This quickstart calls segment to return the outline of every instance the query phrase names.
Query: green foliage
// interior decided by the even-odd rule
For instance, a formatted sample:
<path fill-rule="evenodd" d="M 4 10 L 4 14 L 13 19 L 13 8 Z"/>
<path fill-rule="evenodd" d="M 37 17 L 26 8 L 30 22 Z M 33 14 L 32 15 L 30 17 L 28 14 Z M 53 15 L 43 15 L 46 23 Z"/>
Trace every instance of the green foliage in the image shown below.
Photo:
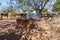
<path fill-rule="evenodd" d="M 45 0 L 47 2 L 50 0 Z"/>
<path fill-rule="evenodd" d="M 18 0 L 18 4 L 19 3 L 23 2 L 23 0 Z"/>
<path fill-rule="evenodd" d="M 6 9 L 10 11 L 8 12 L 12 14 L 10 15 L 15 15 L 16 14 L 16 10 L 12 8 L 8 8 Z"/>
<path fill-rule="evenodd" d="M 46 12 L 47 12 L 48 9 L 45 8 L 41 11 Z"/>
<path fill-rule="evenodd" d="M 9 13 L 11 13 L 11 16 L 14 16 L 16 14 L 16 10 L 11 10 L 13 11 Z"/>
<path fill-rule="evenodd" d="M 50 0 L 40 0 L 40 2 L 45 2 L 43 1 L 47 2 Z"/>
<path fill-rule="evenodd" d="M 7 13 L 8 9 L 10 14 L 11 15 L 15 15 L 16 14 L 16 10 L 12 8 L 7 7 L 7 9 L 3 9 L 2 11 L 3 13 Z"/>
<path fill-rule="evenodd" d="M 2 12 L 5 13 L 7 12 L 7 9 L 3 9 Z"/>
<path fill-rule="evenodd" d="M 58 1 L 53 5 L 53 8 L 54 6 L 53 11 L 60 11 L 60 0 L 56 0 Z"/>

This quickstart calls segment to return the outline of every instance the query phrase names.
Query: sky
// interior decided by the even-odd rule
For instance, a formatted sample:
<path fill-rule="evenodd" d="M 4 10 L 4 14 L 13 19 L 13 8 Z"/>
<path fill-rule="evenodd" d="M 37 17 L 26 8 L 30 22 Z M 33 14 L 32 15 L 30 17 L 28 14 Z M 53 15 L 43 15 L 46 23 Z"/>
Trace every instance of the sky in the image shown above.
<path fill-rule="evenodd" d="M 8 0 L 0 0 L 0 4 L 1 2 L 2 4 L 0 7 L 0 11 L 7 6 L 9 5 L 7 5 L 7 1 L 10 1 Z M 57 0 L 52 0 L 54 1 L 50 0 L 51 2 L 48 3 L 46 7 L 47 9 L 52 10 L 53 7 L 52 6 L 56 1 Z M 51 3 L 52 5 L 50 5 Z"/>
<path fill-rule="evenodd" d="M 6 1 L 9 1 L 7 0 L 0 0 L 0 1 L 2 4 L 2 6 L 5 6 L 6 5 Z"/>
<path fill-rule="evenodd" d="M 50 10 L 54 9 L 53 8 L 53 4 L 57 1 L 55 0 L 50 0 L 50 2 L 48 2 L 46 8 Z"/>
<path fill-rule="evenodd" d="M 7 6 L 8 6 L 6 2 L 9 0 L 0 0 L 0 4 L 1 2 L 2 4 L 0 7 L 0 11 Z"/>

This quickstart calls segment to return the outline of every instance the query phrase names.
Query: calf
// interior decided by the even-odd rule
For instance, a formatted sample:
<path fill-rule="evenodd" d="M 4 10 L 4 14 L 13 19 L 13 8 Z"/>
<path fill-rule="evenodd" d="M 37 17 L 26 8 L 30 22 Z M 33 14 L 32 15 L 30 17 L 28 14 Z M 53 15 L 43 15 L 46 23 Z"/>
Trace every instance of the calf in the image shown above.
<path fill-rule="evenodd" d="M 20 19 L 17 19 L 16 22 L 16 28 L 20 29 L 19 28 L 19 26 L 22 26 L 27 29 L 27 27 L 28 29 L 30 25 L 33 24 L 34 24 L 35 19 L 31 18 L 29 19 L 24 20 Z"/>

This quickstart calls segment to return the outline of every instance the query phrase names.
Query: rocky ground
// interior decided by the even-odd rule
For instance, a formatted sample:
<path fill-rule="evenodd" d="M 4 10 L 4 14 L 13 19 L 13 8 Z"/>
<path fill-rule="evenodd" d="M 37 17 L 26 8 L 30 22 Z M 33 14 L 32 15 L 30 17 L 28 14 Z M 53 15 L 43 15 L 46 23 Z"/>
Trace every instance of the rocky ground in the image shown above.
<path fill-rule="evenodd" d="M 52 18 L 52 21 L 50 18 L 46 20 L 47 19 L 43 18 L 39 21 L 37 21 L 38 27 L 37 27 L 33 25 L 30 27 L 30 30 L 29 28 L 27 32 L 22 26 L 19 30 L 18 32 L 16 28 L 15 30 L 16 25 L 14 25 L 15 23 L 15 19 L 6 19 L 0 20 L 0 40 L 60 40 L 60 16 L 54 16 L 56 17 Z"/>

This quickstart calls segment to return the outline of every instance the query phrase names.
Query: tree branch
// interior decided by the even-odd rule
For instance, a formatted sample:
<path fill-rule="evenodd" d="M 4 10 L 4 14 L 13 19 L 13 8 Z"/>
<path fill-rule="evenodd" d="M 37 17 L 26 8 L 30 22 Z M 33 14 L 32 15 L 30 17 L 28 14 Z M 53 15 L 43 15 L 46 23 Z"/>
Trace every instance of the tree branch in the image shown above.
<path fill-rule="evenodd" d="M 39 12 L 43 12 L 42 11 L 46 5 L 47 3 L 48 2 L 50 1 L 48 0 L 49 1 L 45 2 L 44 6 L 40 9 L 39 8 Z"/>

